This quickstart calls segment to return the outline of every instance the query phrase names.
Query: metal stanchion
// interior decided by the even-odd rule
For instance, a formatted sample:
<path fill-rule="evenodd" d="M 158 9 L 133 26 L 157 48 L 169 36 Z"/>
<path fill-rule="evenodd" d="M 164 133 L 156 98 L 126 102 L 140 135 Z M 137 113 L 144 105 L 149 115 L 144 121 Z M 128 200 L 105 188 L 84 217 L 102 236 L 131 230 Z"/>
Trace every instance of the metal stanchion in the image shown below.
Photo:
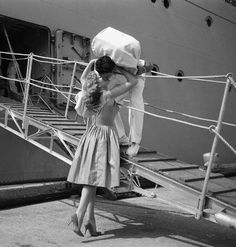
<path fill-rule="evenodd" d="M 27 107 L 29 95 L 30 82 L 31 76 L 32 67 L 33 57 L 33 53 L 30 53 L 28 58 L 27 67 L 25 83 L 26 83 L 24 97 L 23 101 L 24 103 L 23 122 L 22 120 L 22 129 L 25 129 L 25 122 L 26 124 L 25 120 L 27 109 Z"/>
<path fill-rule="evenodd" d="M 198 203 L 198 211 L 196 215 L 196 219 L 200 219 L 202 217 L 203 211 L 205 204 L 205 197 L 207 192 L 207 188 L 211 171 L 212 168 L 215 155 L 216 148 L 218 141 L 218 137 L 219 136 L 215 135 L 212 146 L 211 150 L 209 163 L 207 168 L 206 175 L 204 181 L 203 187 Z M 227 77 L 227 81 L 226 83 L 220 111 L 216 128 L 216 130 L 219 134 L 221 129 L 221 128 L 225 110 L 227 97 L 229 89 L 231 82 L 230 77 L 232 77 L 232 74 L 228 74 Z"/>
<path fill-rule="evenodd" d="M 73 73 L 71 79 L 70 87 L 69 92 L 67 99 L 67 103 L 65 112 L 65 116 L 67 119 L 68 113 L 70 100 L 71 98 L 71 94 L 74 81 L 74 78 L 75 76 L 77 63 L 75 61 L 73 69 Z"/>

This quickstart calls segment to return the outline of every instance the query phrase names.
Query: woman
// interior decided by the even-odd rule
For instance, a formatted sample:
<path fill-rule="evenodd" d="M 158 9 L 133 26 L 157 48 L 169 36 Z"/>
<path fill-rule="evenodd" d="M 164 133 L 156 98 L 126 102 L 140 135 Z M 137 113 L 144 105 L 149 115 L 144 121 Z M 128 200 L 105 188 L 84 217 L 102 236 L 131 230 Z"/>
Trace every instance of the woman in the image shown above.
<path fill-rule="evenodd" d="M 94 70 L 89 73 L 83 88 L 85 92 L 81 98 L 80 103 L 86 109 L 83 111 L 86 116 L 91 115 L 93 123 L 86 131 L 81 139 L 75 154 L 69 173 L 67 180 L 72 183 L 83 184 L 80 202 L 77 211 L 71 218 L 74 228 L 74 232 L 80 236 L 84 236 L 81 230 L 81 228 L 86 210 L 88 219 L 85 225 L 85 234 L 87 229 L 91 236 L 96 236 L 101 235 L 101 232 L 97 232 L 94 211 L 94 206 L 96 194 L 96 187 L 102 187 L 111 188 L 119 185 L 120 154 L 118 136 L 115 128 L 113 124 L 116 115 L 119 109 L 118 105 L 115 100 L 115 98 L 125 93 L 137 83 L 136 77 L 116 65 L 109 56 L 104 56 L 96 60 Z M 127 80 L 127 82 L 108 91 L 109 85 L 109 81 L 115 69 L 124 74 Z"/>

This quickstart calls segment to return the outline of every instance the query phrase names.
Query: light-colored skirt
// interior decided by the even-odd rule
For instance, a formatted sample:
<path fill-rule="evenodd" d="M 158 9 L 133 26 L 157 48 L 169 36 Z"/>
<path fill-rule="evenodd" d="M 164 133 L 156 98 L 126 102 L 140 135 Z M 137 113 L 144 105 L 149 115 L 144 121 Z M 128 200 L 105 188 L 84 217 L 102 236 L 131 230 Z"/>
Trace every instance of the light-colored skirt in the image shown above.
<path fill-rule="evenodd" d="M 120 180 L 120 154 L 118 136 L 116 131 L 114 127 L 102 125 L 92 125 L 85 133 L 82 137 L 80 141 L 77 149 L 68 175 L 67 181 L 78 184 L 84 184 L 89 185 L 109 188 L 119 186 Z"/>

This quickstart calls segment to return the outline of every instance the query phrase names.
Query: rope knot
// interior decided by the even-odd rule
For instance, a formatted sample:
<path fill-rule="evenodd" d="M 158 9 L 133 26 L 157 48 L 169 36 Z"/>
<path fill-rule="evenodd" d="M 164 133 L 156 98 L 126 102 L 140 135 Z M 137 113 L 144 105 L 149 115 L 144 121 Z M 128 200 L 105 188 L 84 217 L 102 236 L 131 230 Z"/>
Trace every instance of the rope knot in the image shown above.
<path fill-rule="evenodd" d="M 209 125 L 209 130 L 211 133 L 215 133 L 214 132 L 216 128 L 216 126 L 215 125 L 211 125 L 210 127 Z"/>

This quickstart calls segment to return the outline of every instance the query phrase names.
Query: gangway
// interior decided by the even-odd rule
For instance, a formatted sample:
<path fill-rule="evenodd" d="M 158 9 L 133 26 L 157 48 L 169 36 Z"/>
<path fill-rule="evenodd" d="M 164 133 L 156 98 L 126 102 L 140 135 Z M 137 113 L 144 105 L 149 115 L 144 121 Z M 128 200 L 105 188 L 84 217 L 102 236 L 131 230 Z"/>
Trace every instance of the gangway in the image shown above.
<path fill-rule="evenodd" d="M 158 199 L 158 190 L 149 191 L 141 188 L 139 182 L 140 177 L 147 179 L 157 185 L 161 185 L 167 189 L 166 193 L 174 191 L 175 194 L 181 196 L 181 201 L 173 201 L 170 197 L 166 197 L 165 201 L 179 207 L 192 215 L 197 219 L 202 218 L 236 229 L 236 185 L 234 181 L 219 173 L 212 173 L 209 165 L 207 171 L 202 170 L 196 165 L 187 163 L 180 161 L 173 157 L 169 157 L 158 152 L 142 147 L 136 157 L 132 158 L 127 157 L 124 153 L 121 153 L 121 181 L 129 190 Z M 81 137 L 86 129 L 86 125 L 82 119 L 70 119 L 67 115 L 61 115 L 53 111 L 46 108 L 33 105 L 27 105 L 27 99 L 24 103 L 4 101 L 0 102 L 0 126 L 9 131 L 58 158 L 70 165 L 72 161 L 76 147 Z M 54 142 L 59 142 L 63 148 L 64 153 L 54 149 Z M 206 176 L 208 176 L 207 181 L 207 190 L 204 191 Z M 23 82 L 30 83 L 30 78 Z"/>

